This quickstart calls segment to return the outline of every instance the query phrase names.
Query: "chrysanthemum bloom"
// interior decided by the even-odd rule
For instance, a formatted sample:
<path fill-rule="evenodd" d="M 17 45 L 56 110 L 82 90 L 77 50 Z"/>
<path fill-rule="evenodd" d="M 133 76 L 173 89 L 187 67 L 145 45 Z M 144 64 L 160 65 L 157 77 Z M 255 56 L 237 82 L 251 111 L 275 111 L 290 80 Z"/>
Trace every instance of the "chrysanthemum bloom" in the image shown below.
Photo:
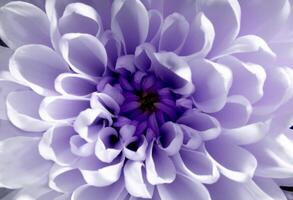
<path fill-rule="evenodd" d="M 293 185 L 293 136 L 289 128 L 293 123 L 293 98 L 292 39 L 291 3 L 285 0 L 93 0 L 47 0 L 44 5 L 37 0 L 37 5 L 14 0 L 0 8 L 0 37 L 9 48 L 1 47 L 0 64 L 1 68 L 0 175 L 0 186 L 14 190 L 5 199 L 62 200 L 133 200 L 137 199 L 186 200 L 286 200 L 278 185 Z"/>

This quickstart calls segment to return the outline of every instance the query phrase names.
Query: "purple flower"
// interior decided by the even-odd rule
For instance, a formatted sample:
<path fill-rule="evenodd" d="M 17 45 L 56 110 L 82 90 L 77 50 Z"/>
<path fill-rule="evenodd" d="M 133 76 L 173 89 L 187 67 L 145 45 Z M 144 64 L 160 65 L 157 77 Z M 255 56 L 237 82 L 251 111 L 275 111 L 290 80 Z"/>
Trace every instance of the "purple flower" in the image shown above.
<path fill-rule="evenodd" d="M 45 5 L 36 1 L 35 5 L 19 1 L 13 1 L 0 7 L 0 37 L 8 47 L 0 47 L 0 187 L 15 189 L 5 199 L 59 200 L 63 199 L 80 200 L 100 199 L 105 200 L 147 199 L 164 200 L 217 200 L 246 199 L 283 200 L 287 199 L 278 185 L 293 185 L 293 139 L 290 127 L 293 123 L 293 71 L 290 67 L 292 59 L 292 26 L 291 1 L 287 0 L 136 0 L 100 0 L 96 1 L 80 0 L 47 0 Z"/>

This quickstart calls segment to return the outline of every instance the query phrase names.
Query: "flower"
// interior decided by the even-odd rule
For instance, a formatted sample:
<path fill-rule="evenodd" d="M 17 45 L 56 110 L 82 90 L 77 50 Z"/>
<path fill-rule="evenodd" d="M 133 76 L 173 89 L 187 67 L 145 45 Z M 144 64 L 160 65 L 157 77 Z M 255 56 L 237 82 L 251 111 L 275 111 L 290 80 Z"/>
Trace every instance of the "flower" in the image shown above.
<path fill-rule="evenodd" d="M 240 199 L 286 199 L 278 185 L 292 185 L 293 170 L 292 133 L 291 127 L 293 118 L 293 71 L 290 67 L 292 57 L 288 47 L 293 48 L 290 42 L 291 4 L 288 0 L 253 1 L 235 0 L 101 0 L 97 1 L 47 0 L 44 5 L 39 3 L 35 5 L 21 1 L 11 1 L 0 8 L 0 37 L 8 47 L 1 47 L 1 69 L 0 173 L 0 186 L 11 189 L 18 189 L 8 195 L 9 199 L 55 199 L 90 200 L 94 198 L 111 200 L 138 199 L 176 200 L 180 199 L 217 200 Z"/>

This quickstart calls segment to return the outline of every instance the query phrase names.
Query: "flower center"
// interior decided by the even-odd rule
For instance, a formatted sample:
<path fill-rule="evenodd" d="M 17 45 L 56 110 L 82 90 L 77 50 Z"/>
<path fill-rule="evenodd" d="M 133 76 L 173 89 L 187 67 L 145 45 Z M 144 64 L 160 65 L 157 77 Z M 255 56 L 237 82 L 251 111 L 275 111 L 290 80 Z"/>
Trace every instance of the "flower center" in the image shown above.
<path fill-rule="evenodd" d="M 159 98 L 157 94 L 154 92 L 147 92 L 143 91 L 138 94 L 139 99 L 138 101 L 140 104 L 140 108 L 143 112 L 147 112 L 151 113 L 155 111 L 156 108 L 154 104 L 159 102 Z"/>

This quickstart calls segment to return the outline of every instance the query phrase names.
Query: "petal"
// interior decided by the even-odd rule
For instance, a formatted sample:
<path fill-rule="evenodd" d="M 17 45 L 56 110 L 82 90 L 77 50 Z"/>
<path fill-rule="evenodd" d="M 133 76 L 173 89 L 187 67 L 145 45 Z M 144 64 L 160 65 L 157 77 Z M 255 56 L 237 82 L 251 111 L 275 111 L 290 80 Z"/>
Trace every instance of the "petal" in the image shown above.
<path fill-rule="evenodd" d="M 135 197 L 146 198 L 151 198 L 154 190 L 154 186 L 147 182 L 146 175 L 145 167 L 143 163 L 138 161 L 134 161 L 128 160 L 130 161 L 127 161 L 124 167 L 124 173 L 125 187 L 129 194 Z"/>
<path fill-rule="evenodd" d="M 210 54 L 215 55 L 229 45 L 231 41 L 235 39 L 239 32 L 240 26 L 240 17 L 241 13 L 240 6 L 237 0 L 223 0 L 219 1 L 211 0 L 203 0 L 199 2 L 200 9 L 212 23 L 214 27 L 215 33 L 215 39 L 212 51 Z M 221 12 L 221 17 L 219 17 L 219 9 Z"/>
<path fill-rule="evenodd" d="M 237 95 L 228 97 L 227 101 L 225 105 L 219 112 L 213 113 L 210 115 L 216 118 L 220 123 L 223 128 L 228 128 L 228 129 L 240 127 L 246 124 L 248 121 L 252 112 L 252 107 L 250 103 L 247 99 L 242 96 L 235 96 Z"/>
<path fill-rule="evenodd" d="M 95 166 L 95 168 L 99 168 L 94 170 L 89 170 L 81 169 L 81 172 L 87 184 L 90 185 L 100 187 L 108 186 L 118 181 L 121 175 L 122 167 L 123 169 L 125 159 L 123 156 L 119 156 L 111 163 L 110 164 L 101 162 L 100 161 L 96 161 Z"/>
<path fill-rule="evenodd" d="M 24 86 L 12 81 L 6 80 L 4 80 L 0 78 L 0 119 L 7 119 L 7 109 L 6 104 L 7 96 L 8 96 L 10 92 L 15 91 L 20 91 L 29 89 L 25 87 Z"/>
<path fill-rule="evenodd" d="M 32 91 L 27 90 L 25 91 L 20 91 L 12 92 L 7 96 L 7 100 L 6 104 L 7 108 L 7 113 L 8 117 L 12 124 L 21 129 L 25 131 L 36 132 L 41 132 L 47 130 L 50 126 L 50 124 L 41 120 L 40 118 L 39 111 L 39 107 L 43 98 Z"/>
<path fill-rule="evenodd" d="M 211 158 L 217 165 L 221 173 L 230 179 L 235 181 L 244 182 L 253 176 L 257 166 L 257 161 L 255 157 L 249 152 L 243 148 L 239 146 L 227 142 L 222 140 L 214 140 L 208 142 L 205 144 L 207 151 Z"/>
<path fill-rule="evenodd" d="M 72 33 L 85 33 L 90 34 L 94 36 L 99 35 L 103 28 L 100 17 L 94 8 L 85 4 L 81 3 L 72 3 L 67 5 L 64 11 L 62 16 L 59 20 L 59 30 L 61 34 Z"/>
<path fill-rule="evenodd" d="M 194 109 L 188 111 L 181 116 L 177 121 L 178 124 L 183 124 L 193 129 L 197 132 L 199 133 L 203 140 L 210 140 L 215 138 L 219 136 L 221 129 L 219 122 L 213 117 L 204 113 L 202 113 Z"/>
<path fill-rule="evenodd" d="M 208 156 L 201 152 L 197 151 L 193 151 L 182 149 L 179 153 L 174 156 L 173 159 L 177 169 L 179 172 L 184 174 L 193 179 L 201 182 L 202 183 L 210 184 L 215 183 L 218 179 L 220 175 L 216 165 L 208 157 Z"/>
<path fill-rule="evenodd" d="M 0 142 L 0 153 L 1 157 L 0 166 L 1 171 L 0 180 L 0 186 L 7 188 L 15 189 L 19 188 L 33 184 L 38 184 L 39 181 L 44 181 L 47 177 L 47 173 L 50 167 L 51 167 L 51 163 L 46 161 L 39 155 L 37 145 L 39 138 L 23 137 L 15 137 L 4 140 Z M 17 175 L 17 179 L 15 179 L 15 175 Z"/>
<path fill-rule="evenodd" d="M 13 54 L 13 50 L 10 50 L 12 49 L 6 47 L 0 46 L 0 71 L 8 70 L 9 68 L 8 69 L 9 64 L 9 60 L 12 54 Z"/>
<path fill-rule="evenodd" d="M 115 99 L 114 100 L 115 96 L 111 96 L 105 93 L 99 93 L 95 92 L 97 93 L 93 93 L 91 97 L 90 104 L 93 109 L 101 109 L 105 111 L 107 113 L 115 115 L 118 115 L 120 111 L 120 107 L 116 100 Z"/>
<path fill-rule="evenodd" d="M 216 57 L 212 58 L 215 59 L 221 57 L 225 55 L 234 55 L 244 61 L 249 62 L 258 63 L 266 65 L 270 62 L 274 61 L 274 60 L 276 56 L 274 52 L 271 49 L 266 42 L 266 41 L 259 37 L 254 35 L 247 35 L 239 37 L 232 42 L 229 47 Z"/>
<path fill-rule="evenodd" d="M 57 121 L 61 122 L 62 121 L 66 122 L 72 120 L 76 117 L 77 117 L 80 112 L 90 107 L 90 103 L 89 99 L 81 98 L 76 98 L 78 97 L 73 98 L 66 96 L 53 96 L 49 97 L 45 97 L 40 106 L 39 112 L 42 119 L 46 121 L 56 122 Z"/>
<path fill-rule="evenodd" d="M 290 1 L 286 0 L 282 0 L 276 1 L 272 0 L 266 1 L 265 5 L 262 1 L 253 0 L 251 1 L 240 0 L 239 3 L 241 7 L 241 35 L 249 34 L 253 33 L 259 35 L 264 38 L 267 39 L 271 38 L 277 34 L 281 29 L 281 28 L 285 23 L 290 13 Z"/>
<path fill-rule="evenodd" d="M 158 185 L 157 187 L 159 195 L 161 199 L 162 200 L 179 200 L 177 199 L 191 200 L 195 199 L 200 200 L 211 200 L 208 190 L 206 189 L 204 185 L 195 180 L 193 180 L 179 174 L 177 174 L 176 178 L 173 183 Z"/>
<path fill-rule="evenodd" d="M 84 184 L 85 183 L 82 176 L 80 171 L 77 169 L 73 169 L 69 167 L 63 167 L 56 165 L 54 165 L 50 171 L 49 180 L 49 186 L 56 191 L 63 193 L 71 192 L 75 190 L 78 187 Z"/>
<path fill-rule="evenodd" d="M 105 49 L 102 43 L 95 37 L 91 35 L 86 34 L 74 33 L 68 33 L 63 36 L 60 42 L 60 46 L 61 52 L 64 58 L 69 64 L 72 69 L 73 70 L 78 73 L 86 74 L 91 76 L 96 77 L 103 75 L 107 61 L 107 54 Z"/>
<path fill-rule="evenodd" d="M 293 140 L 284 134 L 280 134 L 276 137 L 267 136 L 259 142 L 244 147 L 247 149 L 256 157 L 258 164 L 256 172 L 256 175 L 263 177 L 274 178 L 287 178 L 292 177 L 293 173 L 293 153 L 292 148 L 290 148 L 293 144 Z"/>
<path fill-rule="evenodd" d="M 276 183 L 274 180 L 265 178 L 258 177 L 254 177 L 253 181 L 254 181 L 261 190 L 267 194 L 273 199 L 278 200 L 286 200 L 285 194 L 283 192 L 280 188 Z"/>
<path fill-rule="evenodd" d="M 63 166 L 66 165 L 74 163 L 77 159 L 77 158 L 70 150 L 70 145 L 69 143 L 70 139 L 75 133 L 72 127 L 68 126 L 60 126 L 58 127 L 53 127 L 44 133 L 44 134 L 39 144 L 39 149 L 40 153 L 44 158 L 48 160 L 52 160 L 58 164 Z"/>
<path fill-rule="evenodd" d="M 228 92 L 231 86 L 232 80 L 232 74 L 230 69 L 223 65 L 206 60 L 199 59 L 195 59 L 190 62 L 190 67 L 192 74 L 192 81 L 196 88 L 196 90 L 193 94 L 196 106 L 201 110 L 208 113 L 212 112 L 216 112 L 223 108 L 225 104 Z"/>
<path fill-rule="evenodd" d="M 40 45 L 26 45 L 17 49 L 14 53 L 10 60 L 9 66 L 11 74 L 18 80 L 22 82 L 26 85 L 30 87 L 37 93 L 44 96 L 56 94 L 54 90 L 54 82 L 58 75 L 68 70 L 67 64 L 64 61 L 58 54 L 48 47 Z"/>
<path fill-rule="evenodd" d="M 149 26 L 148 35 L 146 40 L 155 45 L 158 45 L 158 41 L 156 40 L 159 40 L 160 33 L 161 27 L 163 20 L 163 18 L 160 12 L 156 10 L 150 10 L 148 11 L 149 21 Z"/>
<path fill-rule="evenodd" d="M 135 137 L 128 139 L 126 145 L 123 150 L 123 154 L 126 155 L 124 156 L 130 160 L 137 161 L 144 161 L 146 157 L 146 152 L 148 145 L 148 143 L 145 137 L 143 136 L 140 138 L 135 138 Z M 123 127 L 128 128 L 127 124 Z M 121 131 L 122 127 L 120 130 L 120 134 L 121 132 Z"/>
<path fill-rule="evenodd" d="M 78 135 L 75 135 L 70 138 L 70 144 L 71 152 L 75 155 L 82 157 L 87 157 L 93 154 L 94 154 L 94 144 L 93 142 L 91 143 L 86 142 L 85 140 Z"/>
<path fill-rule="evenodd" d="M 179 52 L 182 47 L 183 46 L 188 34 L 189 30 L 189 25 L 185 18 L 181 15 L 177 13 L 173 13 L 164 19 L 164 21 L 162 25 L 160 38 L 159 43 L 159 51 L 166 51 Z"/>
<path fill-rule="evenodd" d="M 237 58 L 230 56 L 225 56 L 227 57 L 220 58 L 217 62 L 223 64 L 231 69 L 233 76 L 234 81 L 233 82 L 231 88 L 229 92 L 230 95 L 241 95 L 247 98 L 251 103 L 255 103 L 256 102 L 262 97 L 264 92 L 263 89 L 264 84 L 266 77 L 266 73 L 263 67 L 259 65 L 251 63 L 244 63 L 237 59 Z"/>
<path fill-rule="evenodd" d="M 287 100 L 289 94 L 292 94 L 292 80 L 291 75 L 292 71 L 287 71 L 286 68 L 282 68 L 278 67 L 280 68 L 272 68 L 267 70 L 267 77 L 265 81 L 263 91 L 264 89 L 264 94 L 261 100 L 258 101 L 254 106 L 254 114 L 259 115 L 269 114 L 270 113 L 276 110 L 283 102 Z"/>
<path fill-rule="evenodd" d="M 157 76 L 165 82 L 168 83 L 169 87 L 172 88 L 175 93 L 183 94 L 185 95 L 190 94 L 194 91 L 194 87 L 192 83 L 191 82 L 191 70 L 187 62 L 186 62 L 181 58 L 175 54 L 170 52 L 168 53 L 155 53 L 154 55 L 156 59 L 155 63 L 153 65 L 154 70 Z"/>
<path fill-rule="evenodd" d="M 148 43 L 146 43 L 141 45 L 137 47 L 136 46 L 135 55 L 135 60 L 134 60 L 136 67 L 143 71 L 147 71 L 151 66 L 151 62 L 152 55 L 155 51 L 155 47 Z"/>
<path fill-rule="evenodd" d="M 160 128 L 160 134 L 159 138 L 160 144 L 163 150 L 170 156 L 172 156 L 176 154 L 180 150 L 181 146 L 183 143 L 183 133 L 179 126 L 179 125 L 176 124 L 172 122 L 165 122 Z"/>
<path fill-rule="evenodd" d="M 68 73 L 63 73 L 58 76 L 55 81 L 55 87 L 56 91 L 64 95 L 84 96 L 88 95 L 96 91 L 96 85 L 97 85 L 95 81 L 87 77 L 80 74 Z"/>
<path fill-rule="evenodd" d="M 238 128 L 232 129 L 227 129 L 222 132 L 220 137 L 222 137 L 238 145 L 245 145 L 255 143 L 261 140 L 267 133 L 268 126 L 265 123 L 261 122 L 256 122 L 258 123 L 254 123 L 243 126 Z"/>
<path fill-rule="evenodd" d="M 97 197 L 104 200 L 119 200 L 119 197 L 124 190 L 124 183 L 121 182 L 123 181 L 120 181 L 118 182 L 106 187 L 95 187 L 87 185 L 84 185 L 75 190 L 72 195 L 71 199 L 74 200 L 81 200 L 79 199 L 86 200 L 92 200 L 93 197 Z"/>
<path fill-rule="evenodd" d="M 145 163 L 146 167 L 146 173 L 148 182 L 154 185 L 166 183 L 170 183 L 174 181 L 176 174 L 176 170 L 172 161 L 164 151 L 160 149 L 153 141 L 149 146 L 148 148 L 147 155 Z"/>
<path fill-rule="evenodd" d="M 284 200 L 281 198 L 282 199 L 277 198 L 277 199 L 271 197 L 263 191 L 252 180 L 248 180 L 247 182 L 242 183 L 236 182 L 223 176 L 221 176 L 221 177 L 217 183 L 209 185 L 207 187 L 211 196 L 213 200 L 233 199 L 236 197 L 240 200 L 253 200 L 258 199 L 273 200 Z"/>
<path fill-rule="evenodd" d="M 95 154 L 99 160 L 103 161 L 101 162 L 111 163 L 120 153 L 122 149 L 122 144 L 120 140 L 117 132 L 114 128 L 110 127 L 105 127 L 99 131 L 98 138 L 96 142 L 95 150 Z"/>
<path fill-rule="evenodd" d="M 50 37 L 49 32 L 50 34 L 50 28 L 49 21 L 46 15 L 42 10 L 35 6 L 31 4 L 23 2 L 11 2 L 0 8 L 0 36 L 3 40 L 10 48 L 15 49 L 23 45 L 28 44 L 43 44 L 51 47 Z"/>
<path fill-rule="evenodd" d="M 215 35 L 215 33 L 213 25 L 207 17 L 201 12 L 196 15 L 196 16 L 190 26 L 190 30 L 185 42 L 180 52 L 181 57 L 182 56 L 186 56 L 187 60 L 195 57 L 206 57 L 210 51 L 212 47 L 214 41 Z"/>
<path fill-rule="evenodd" d="M 98 135 L 98 131 L 105 127 L 107 124 L 111 127 L 113 120 L 112 122 L 111 115 L 110 115 L 102 109 L 86 109 L 79 114 L 75 121 L 73 125 L 75 130 L 80 136 L 80 137 L 89 142 L 97 141 L 96 140 Z"/>
<path fill-rule="evenodd" d="M 119 36 L 120 40 L 124 42 L 125 49 L 128 54 L 134 53 L 135 48 L 137 46 L 145 41 L 148 33 L 149 24 L 149 20 L 147 10 L 141 2 L 137 0 L 129 0 L 121 1 L 115 0 L 112 6 L 112 15 L 111 30 Z"/>

